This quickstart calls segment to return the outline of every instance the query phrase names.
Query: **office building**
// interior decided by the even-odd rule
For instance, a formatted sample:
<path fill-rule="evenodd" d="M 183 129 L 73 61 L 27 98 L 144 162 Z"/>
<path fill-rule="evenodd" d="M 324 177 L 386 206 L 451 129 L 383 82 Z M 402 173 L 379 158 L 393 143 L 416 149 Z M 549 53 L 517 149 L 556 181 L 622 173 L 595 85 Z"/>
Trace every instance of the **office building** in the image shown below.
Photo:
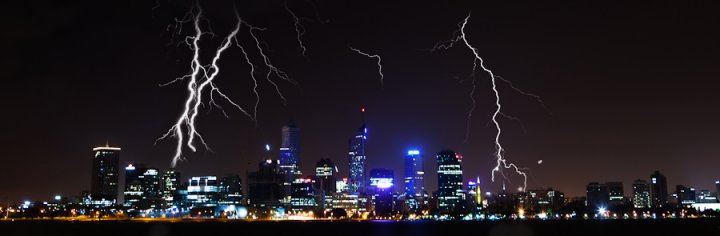
<path fill-rule="evenodd" d="M 587 185 L 586 190 L 586 204 L 590 209 L 594 209 L 605 208 L 609 205 L 609 195 L 610 197 L 608 186 L 605 184 L 601 184 L 597 182 L 592 182 Z"/>
<path fill-rule="evenodd" d="M 279 161 L 274 161 L 268 158 L 267 160 L 260 162 L 258 166 L 258 171 L 249 173 L 248 176 L 248 184 L 249 188 L 248 197 L 248 203 L 253 206 L 257 207 L 276 206 L 283 205 L 285 198 L 290 195 L 286 191 L 285 184 L 286 178 L 279 168 Z"/>
<path fill-rule="evenodd" d="M 206 207 L 217 206 L 219 197 L 219 193 L 218 180 L 216 176 L 200 176 L 196 177 L 191 177 L 188 182 L 187 191 L 187 199 L 188 203 L 192 206 L 199 207 Z"/>
<path fill-rule="evenodd" d="M 366 153 L 365 148 L 367 137 L 367 128 L 364 123 L 355 133 L 351 139 L 350 137 L 349 144 L 349 191 L 356 193 L 364 193 L 366 185 L 366 178 L 365 174 L 366 170 Z"/>
<path fill-rule="evenodd" d="M 372 194 L 372 201 L 374 208 L 375 215 L 380 216 L 387 216 L 391 215 L 393 211 L 394 201 L 393 195 L 394 183 L 394 174 L 392 170 L 386 169 L 372 169 L 370 172 L 370 191 Z"/>
<path fill-rule="evenodd" d="M 453 150 L 443 150 L 437 154 L 438 192 L 438 210 L 442 213 L 455 213 L 463 210 L 464 206 L 462 203 L 464 197 L 461 162 L 461 156 L 456 154 Z"/>
<path fill-rule="evenodd" d="M 651 202 L 650 184 L 645 180 L 638 179 L 634 181 L 633 186 L 633 206 L 639 209 L 652 207 Z"/>
<path fill-rule="evenodd" d="M 652 207 L 656 208 L 660 208 L 665 207 L 668 203 L 668 197 L 667 182 L 666 177 L 659 172 L 660 171 L 655 171 L 651 176 L 651 191 Z"/>
<path fill-rule="evenodd" d="M 171 205 L 174 201 L 174 196 L 179 188 L 180 190 L 179 181 L 180 177 L 180 173 L 175 171 L 174 169 L 169 169 L 164 172 L 162 179 L 163 186 L 162 187 L 162 198 L 164 199 L 166 206 Z"/>
<path fill-rule="evenodd" d="M 96 207 L 108 206 L 117 204 L 119 171 L 119 154 L 121 150 L 119 147 L 111 147 L 107 145 L 104 147 L 97 147 L 93 148 L 94 155 L 92 159 L 91 181 L 90 194 L 90 204 Z"/>
<path fill-rule="evenodd" d="M 280 172 L 284 174 L 286 178 L 284 184 L 286 193 L 290 193 L 290 186 L 296 177 L 301 175 L 299 163 L 300 163 L 300 131 L 292 121 L 282 127 L 279 165 Z"/>
<path fill-rule="evenodd" d="M 218 185 L 219 189 L 219 205 L 238 205 L 243 204 L 242 183 L 240 176 L 236 175 L 230 175 L 221 177 Z"/>
<path fill-rule="evenodd" d="M 404 190 L 406 201 L 411 209 L 414 210 L 419 209 L 421 205 L 426 205 L 424 182 L 424 168 L 422 156 L 419 150 L 414 149 L 408 151 L 405 157 L 404 168 Z"/>
<path fill-rule="evenodd" d="M 315 191 L 314 187 L 316 181 L 310 178 L 296 178 L 293 182 L 291 188 L 291 210 L 295 212 L 305 212 L 313 209 L 318 206 L 314 195 Z"/>

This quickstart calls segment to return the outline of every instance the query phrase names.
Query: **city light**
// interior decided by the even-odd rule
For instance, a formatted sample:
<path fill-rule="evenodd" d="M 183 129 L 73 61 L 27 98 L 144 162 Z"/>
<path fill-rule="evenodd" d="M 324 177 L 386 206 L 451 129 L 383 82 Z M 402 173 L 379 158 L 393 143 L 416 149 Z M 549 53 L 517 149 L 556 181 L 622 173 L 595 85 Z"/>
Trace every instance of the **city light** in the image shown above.
<path fill-rule="evenodd" d="M 419 150 L 408 150 L 408 155 L 418 155 L 420 154 Z"/>

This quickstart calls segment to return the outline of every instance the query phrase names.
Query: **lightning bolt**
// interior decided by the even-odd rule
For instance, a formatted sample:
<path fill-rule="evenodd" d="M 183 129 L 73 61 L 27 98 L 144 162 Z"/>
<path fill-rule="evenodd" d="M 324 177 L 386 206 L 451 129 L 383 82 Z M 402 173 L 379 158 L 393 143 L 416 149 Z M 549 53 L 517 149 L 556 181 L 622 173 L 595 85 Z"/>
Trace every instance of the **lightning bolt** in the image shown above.
<path fill-rule="evenodd" d="M 164 135 L 157 139 L 155 143 L 169 137 L 177 138 L 177 144 L 171 164 L 174 168 L 178 161 L 184 160 L 183 148 L 185 144 L 192 152 L 196 152 L 195 139 L 199 139 L 206 150 L 211 151 L 203 137 L 197 130 L 197 118 L 205 96 L 209 96 L 209 104 L 221 110 L 224 115 L 228 117 L 227 113 L 215 100 L 216 95 L 240 111 L 252 121 L 257 121 L 257 111 L 260 100 L 260 94 L 258 90 L 258 81 L 255 75 L 256 67 L 245 48 L 239 41 L 237 37 L 242 26 L 247 26 L 249 33 L 258 49 L 259 53 L 268 69 L 266 78 L 275 88 L 281 98 L 285 101 L 277 83 L 272 80 L 271 75 L 275 75 L 280 78 L 297 84 L 283 72 L 273 65 L 261 46 L 261 42 L 254 31 L 261 31 L 266 29 L 253 26 L 241 19 L 239 13 L 235 11 L 237 22 L 232 30 L 223 40 L 217 48 L 209 64 L 203 66 L 200 56 L 200 42 L 204 35 L 215 35 L 210 31 L 204 31 L 200 25 L 203 19 L 203 11 L 198 2 L 194 6 L 184 18 L 175 21 L 174 27 L 178 34 L 182 31 L 182 24 L 189 22 L 193 22 L 194 35 L 185 37 L 184 42 L 193 52 L 189 73 L 159 86 L 164 86 L 181 81 L 187 81 L 187 88 L 188 95 L 184 103 L 183 111 L 174 124 Z M 223 54 L 234 46 L 237 46 L 243 54 L 246 62 L 250 67 L 250 77 L 254 82 L 253 91 L 256 98 L 252 113 L 249 112 L 221 91 L 215 82 L 221 70 L 218 64 Z"/>
<path fill-rule="evenodd" d="M 475 86 L 475 72 L 478 66 L 490 76 L 492 87 L 495 97 L 495 104 L 496 108 L 492 116 L 491 120 L 497 131 L 494 140 L 496 149 L 494 154 L 496 161 L 496 165 L 492 170 L 491 175 L 491 179 L 494 183 L 496 172 L 501 174 L 506 179 L 503 169 L 512 169 L 519 175 L 523 177 L 524 181 L 521 188 L 524 192 L 527 187 L 527 174 L 515 164 L 508 161 L 504 155 L 505 150 L 500 141 L 502 130 L 498 120 L 498 116 L 508 117 L 510 119 L 518 119 L 502 113 L 502 106 L 500 102 L 500 95 L 497 88 L 496 79 L 503 81 L 509 84 L 511 88 L 525 95 L 532 96 L 539 100 L 544 105 L 539 96 L 525 92 L 513 86 L 511 82 L 497 76 L 489 69 L 485 66 L 483 58 L 479 54 L 479 50 L 471 45 L 466 36 L 465 29 L 472 14 L 469 14 L 463 21 L 459 23 L 459 29 L 453 33 L 454 37 L 448 40 L 437 43 L 430 51 L 442 50 L 446 50 L 460 43 L 464 44 L 474 54 L 472 80 L 472 88 L 470 95 L 472 102 L 472 106 L 468 114 L 468 130 L 469 128 L 470 120 L 475 109 L 476 102 L 474 98 Z"/>
<path fill-rule="evenodd" d="M 284 0 L 284 7 L 287 12 L 292 16 L 294 23 L 294 27 L 296 32 L 296 36 L 299 46 L 301 50 L 301 55 L 305 57 L 306 49 L 306 48 L 301 38 L 305 33 L 305 29 L 303 25 L 301 24 L 300 19 L 289 7 L 286 0 L 285 2 Z"/>
<path fill-rule="evenodd" d="M 353 47 L 349 46 L 349 49 L 361 55 L 371 58 L 375 58 L 377 59 L 378 71 L 380 78 L 381 88 L 384 84 L 384 76 L 382 72 L 382 67 L 381 60 L 382 60 L 380 56 L 376 54 L 369 54 L 362 51 Z"/>

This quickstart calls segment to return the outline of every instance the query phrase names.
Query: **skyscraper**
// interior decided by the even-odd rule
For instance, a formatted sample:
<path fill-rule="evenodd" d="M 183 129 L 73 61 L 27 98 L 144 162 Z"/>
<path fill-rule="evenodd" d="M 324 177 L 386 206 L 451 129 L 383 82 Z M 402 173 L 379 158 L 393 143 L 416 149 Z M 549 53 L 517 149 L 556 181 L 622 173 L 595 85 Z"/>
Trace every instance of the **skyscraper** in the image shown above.
<path fill-rule="evenodd" d="M 356 193 L 364 193 L 365 191 L 366 180 L 365 179 L 365 170 L 366 168 L 365 163 L 366 155 L 365 150 L 365 146 L 367 138 L 367 128 L 364 123 L 355 133 L 349 141 L 349 169 L 350 175 L 349 182 L 350 186 L 349 191 Z"/>
<path fill-rule="evenodd" d="M 125 177 L 124 200 L 124 206 L 129 207 L 138 208 L 139 204 L 143 197 L 143 183 L 141 182 L 142 176 L 146 169 L 143 165 L 139 164 L 129 164 L 125 168 Z"/>
<path fill-rule="evenodd" d="M 667 182 L 666 177 L 659 172 L 660 171 L 656 171 L 651 175 L 652 207 L 660 208 L 666 206 L 668 203 L 668 199 Z"/>
<path fill-rule="evenodd" d="M 634 181 L 633 186 L 633 204 L 635 208 L 651 208 L 650 185 L 646 180 L 641 180 L 639 179 Z"/>
<path fill-rule="evenodd" d="M 335 171 L 335 164 L 331 160 L 323 158 L 319 160 L 316 164 L 315 174 L 317 178 L 317 183 L 319 186 L 319 190 L 321 190 L 324 195 L 330 195 L 336 191 L 336 180 L 334 175 Z"/>
<path fill-rule="evenodd" d="M 404 181 L 405 187 L 404 191 L 406 195 L 413 197 L 419 201 L 421 201 L 425 191 L 424 186 L 424 167 L 422 157 L 420 154 L 419 150 L 409 150 L 405 156 Z"/>
<path fill-rule="evenodd" d="M 96 147 L 92 149 L 95 153 L 92 162 L 92 170 L 90 194 L 93 201 L 104 200 L 111 202 L 111 204 L 116 204 L 118 195 L 119 161 L 119 153 L 121 149 L 117 147 L 111 147 L 107 145 L 104 147 Z"/>
<path fill-rule="evenodd" d="M 375 214 L 383 216 L 388 216 L 392 214 L 394 202 L 393 196 L 394 178 L 394 171 L 387 169 L 372 169 L 370 172 L 370 189 L 372 196 L 374 206 Z"/>
<path fill-rule="evenodd" d="M 180 179 L 180 173 L 175 171 L 174 169 L 170 169 L 165 171 L 162 178 L 163 178 L 162 197 L 165 201 L 166 205 L 172 204 L 174 200 L 174 196 L 176 192 L 179 188 L 179 184 L 178 180 Z"/>
<path fill-rule="evenodd" d="M 457 212 L 463 205 L 461 203 L 463 192 L 462 170 L 461 165 L 461 157 L 451 150 L 442 150 L 437 155 L 438 181 L 438 187 L 439 187 L 437 195 L 438 201 L 438 208 L 443 213 L 450 213 Z"/>
<path fill-rule="evenodd" d="M 605 208 L 608 206 L 608 202 L 610 198 L 609 190 L 607 184 L 601 184 L 597 182 L 590 182 L 586 187 L 586 205 L 594 209 Z"/>
<path fill-rule="evenodd" d="M 287 125 L 283 126 L 281 136 L 282 137 L 280 149 L 280 162 L 279 167 L 282 173 L 286 175 L 287 180 L 286 183 L 292 183 L 295 177 L 300 175 L 300 169 L 299 165 L 300 159 L 300 130 L 296 127 L 292 121 Z"/>
<path fill-rule="evenodd" d="M 286 179 L 285 175 L 279 170 L 279 161 L 275 161 L 268 159 L 258 164 L 258 171 L 248 173 L 248 186 L 249 190 L 248 195 L 248 203 L 255 207 L 262 207 L 282 205 L 282 201 L 291 194 L 287 192 L 284 184 Z"/>

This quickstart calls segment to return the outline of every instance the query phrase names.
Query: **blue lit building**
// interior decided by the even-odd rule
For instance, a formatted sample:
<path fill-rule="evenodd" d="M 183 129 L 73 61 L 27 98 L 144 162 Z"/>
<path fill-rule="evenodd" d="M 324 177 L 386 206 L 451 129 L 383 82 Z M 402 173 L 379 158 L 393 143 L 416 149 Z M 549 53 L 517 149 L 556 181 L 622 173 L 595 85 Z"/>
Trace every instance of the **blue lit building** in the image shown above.
<path fill-rule="evenodd" d="M 464 197 L 461 161 L 462 157 L 451 150 L 442 150 L 437 155 L 438 181 L 438 186 L 439 188 L 437 193 L 438 203 L 438 208 L 441 213 L 454 213 L 462 211 L 465 205 L 462 202 Z"/>
<path fill-rule="evenodd" d="M 367 137 L 367 128 L 364 123 L 357 131 L 349 141 L 349 170 L 350 174 L 349 183 L 350 184 L 349 191 L 355 193 L 364 193 L 366 185 L 365 172 L 366 167 L 365 165 L 366 155 L 365 148 Z"/>
<path fill-rule="evenodd" d="M 296 176 L 301 175 L 299 166 L 300 158 L 300 130 L 296 127 L 292 121 L 289 124 L 282 127 L 280 153 L 280 160 L 279 166 L 280 170 L 286 177 L 285 185 L 288 187 L 292 183 Z"/>
<path fill-rule="evenodd" d="M 372 169 L 370 172 L 370 186 L 373 200 L 375 215 L 380 216 L 388 216 L 392 214 L 393 210 L 394 200 L 393 196 L 394 182 L 394 174 L 392 170 L 386 169 Z"/>
<path fill-rule="evenodd" d="M 404 172 L 404 191 L 407 203 L 410 208 L 414 210 L 418 209 L 420 205 L 424 205 L 425 200 L 424 198 L 425 194 L 424 183 L 424 167 L 422 157 L 419 150 L 408 150 L 406 157 L 405 155 Z"/>

